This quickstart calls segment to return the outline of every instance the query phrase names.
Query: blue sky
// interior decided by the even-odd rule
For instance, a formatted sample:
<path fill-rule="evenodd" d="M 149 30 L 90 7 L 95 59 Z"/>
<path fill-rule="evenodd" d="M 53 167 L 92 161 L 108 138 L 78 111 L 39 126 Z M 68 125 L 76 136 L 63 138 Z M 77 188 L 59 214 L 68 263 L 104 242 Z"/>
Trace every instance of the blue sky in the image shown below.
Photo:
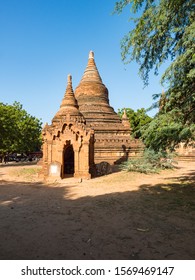
<path fill-rule="evenodd" d="M 120 42 L 123 36 L 128 32 L 130 25 L 128 20 L 130 16 L 129 9 L 127 9 L 120 15 L 112 15 L 114 7 L 115 0 L 21 0 L 0 0 L 0 102 L 11 104 L 15 101 L 20 102 L 28 113 L 42 119 L 43 123 L 47 122 L 50 123 L 53 117 L 58 110 L 65 91 L 67 76 L 70 72 L 72 76 L 74 89 L 78 85 L 87 64 L 89 51 L 93 50 L 95 54 L 95 61 L 104 84 L 108 87 L 109 93 L 110 104 L 117 112 L 119 108 L 127 107 L 136 110 L 143 107 L 147 108 L 152 104 L 152 95 L 162 91 L 159 81 L 161 76 L 150 75 L 150 85 L 143 90 L 143 83 L 138 74 L 138 65 L 134 63 L 125 66 L 121 60 L 120 51 Z"/>

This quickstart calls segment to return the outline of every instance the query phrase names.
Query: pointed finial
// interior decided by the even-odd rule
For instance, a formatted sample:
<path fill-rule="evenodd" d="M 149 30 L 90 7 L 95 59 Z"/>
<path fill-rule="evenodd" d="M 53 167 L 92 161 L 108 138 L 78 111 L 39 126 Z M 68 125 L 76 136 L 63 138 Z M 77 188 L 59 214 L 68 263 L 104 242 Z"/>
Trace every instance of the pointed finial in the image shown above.
<path fill-rule="evenodd" d="M 48 122 L 46 122 L 43 126 L 43 130 L 46 129 L 47 125 L 48 127 Z"/>
<path fill-rule="evenodd" d="M 93 58 L 92 59 L 95 57 L 94 56 L 94 52 L 92 51 L 90 51 L 89 54 L 89 59 Z"/>
<path fill-rule="evenodd" d="M 68 84 L 72 84 L 72 76 L 69 74 L 68 73 L 67 80 Z"/>
<path fill-rule="evenodd" d="M 128 119 L 126 112 L 126 108 L 124 108 L 122 119 Z"/>

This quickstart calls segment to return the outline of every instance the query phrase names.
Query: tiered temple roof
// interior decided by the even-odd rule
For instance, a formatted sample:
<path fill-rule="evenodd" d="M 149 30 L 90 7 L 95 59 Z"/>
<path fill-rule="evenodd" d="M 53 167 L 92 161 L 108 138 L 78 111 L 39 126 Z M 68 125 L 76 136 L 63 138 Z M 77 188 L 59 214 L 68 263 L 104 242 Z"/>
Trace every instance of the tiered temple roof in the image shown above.
<path fill-rule="evenodd" d="M 121 124 L 119 116 L 115 113 L 113 108 L 109 105 L 108 90 L 103 83 L 95 63 L 94 57 L 94 53 L 90 50 L 88 62 L 82 78 L 79 84 L 75 90 L 75 96 L 77 100 L 79 107 L 80 112 L 84 115 L 85 119 L 86 119 L 87 125 L 93 126 L 97 126 L 104 125 L 108 123 L 110 127 L 117 124 Z"/>

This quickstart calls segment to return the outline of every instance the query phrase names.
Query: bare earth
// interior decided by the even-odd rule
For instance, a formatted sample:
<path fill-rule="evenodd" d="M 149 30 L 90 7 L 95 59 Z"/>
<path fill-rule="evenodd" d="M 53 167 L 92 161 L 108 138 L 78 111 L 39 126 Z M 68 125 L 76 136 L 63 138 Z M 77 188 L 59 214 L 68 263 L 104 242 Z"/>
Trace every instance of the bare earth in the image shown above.
<path fill-rule="evenodd" d="M 177 169 L 164 171 L 159 174 L 152 174 L 148 175 L 136 173 L 117 172 L 103 177 L 81 182 L 73 178 L 66 179 L 59 182 L 44 182 L 39 179 L 37 173 L 41 167 L 36 165 L 0 165 L 0 259 L 110 259 L 133 259 L 137 260 L 156 259 L 195 259 L 195 162 L 179 162 Z"/>

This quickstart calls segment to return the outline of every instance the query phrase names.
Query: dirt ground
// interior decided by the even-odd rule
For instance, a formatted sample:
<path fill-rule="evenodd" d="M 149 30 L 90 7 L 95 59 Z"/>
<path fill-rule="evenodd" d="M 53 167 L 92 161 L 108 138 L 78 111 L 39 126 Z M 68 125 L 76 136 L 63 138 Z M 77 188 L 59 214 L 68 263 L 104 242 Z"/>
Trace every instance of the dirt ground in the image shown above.
<path fill-rule="evenodd" d="M 175 170 L 164 171 L 159 174 L 146 174 L 119 172 L 90 180 L 81 182 L 73 178 L 65 179 L 58 182 L 43 182 L 37 176 L 40 166 L 26 164 L 20 165 L 16 164 L 0 165 L 0 259 L 14 260 L 19 259 L 73 259 L 104 259 L 145 260 L 150 259 L 154 260 L 169 259 L 195 259 L 195 162 L 180 162 Z"/>

